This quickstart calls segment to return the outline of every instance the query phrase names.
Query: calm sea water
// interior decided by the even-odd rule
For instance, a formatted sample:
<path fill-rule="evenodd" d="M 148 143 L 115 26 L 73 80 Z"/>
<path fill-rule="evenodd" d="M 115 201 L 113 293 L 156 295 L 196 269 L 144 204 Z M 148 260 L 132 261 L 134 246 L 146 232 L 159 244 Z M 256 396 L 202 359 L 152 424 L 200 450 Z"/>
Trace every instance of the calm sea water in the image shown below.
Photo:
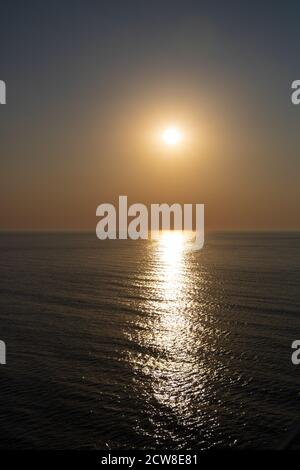
<path fill-rule="evenodd" d="M 202 251 L 193 251 L 182 237 L 166 234 L 158 241 L 100 241 L 92 234 L 0 234 L 0 338 L 7 343 L 7 366 L 0 366 L 0 448 L 183 448 L 206 449 L 218 447 L 277 447 L 285 436 L 285 432 L 300 419 L 300 368 L 291 364 L 291 342 L 300 338 L 300 234 L 270 234 L 211 234 Z"/>

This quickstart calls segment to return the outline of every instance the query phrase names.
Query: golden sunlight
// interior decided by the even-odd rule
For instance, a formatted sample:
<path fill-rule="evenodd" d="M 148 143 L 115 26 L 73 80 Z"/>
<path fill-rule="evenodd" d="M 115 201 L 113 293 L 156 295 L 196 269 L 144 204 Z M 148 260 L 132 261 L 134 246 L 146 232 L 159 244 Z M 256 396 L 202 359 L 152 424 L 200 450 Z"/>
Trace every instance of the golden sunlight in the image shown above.
<path fill-rule="evenodd" d="M 161 136 L 164 143 L 170 146 L 174 146 L 178 144 L 182 141 L 183 137 L 182 133 L 178 128 L 174 127 L 168 127 L 163 131 L 162 136 Z"/>
<path fill-rule="evenodd" d="M 173 269 L 177 263 L 178 259 L 182 257 L 182 251 L 184 250 L 185 236 L 183 232 L 179 231 L 163 231 L 161 235 L 159 240 L 161 251 L 161 259 L 166 265 L 170 265 Z"/>

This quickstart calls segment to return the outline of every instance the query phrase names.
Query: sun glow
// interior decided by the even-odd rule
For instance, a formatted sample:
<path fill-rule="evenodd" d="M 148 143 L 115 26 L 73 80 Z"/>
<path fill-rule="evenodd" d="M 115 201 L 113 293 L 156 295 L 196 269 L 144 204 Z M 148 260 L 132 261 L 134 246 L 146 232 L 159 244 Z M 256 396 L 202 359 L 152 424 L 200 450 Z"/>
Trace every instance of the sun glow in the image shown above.
<path fill-rule="evenodd" d="M 183 135 L 181 131 L 178 128 L 174 127 L 168 127 L 163 131 L 162 136 L 161 136 L 164 143 L 170 146 L 175 146 L 179 144 L 182 140 L 183 139 Z"/>
<path fill-rule="evenodd" d="M 164 263 L 170 267 L 170 271 L 173 271 L 174 266 L 178 260 L 182 255 L 182 250 L 183 252 L 185 239 L 183 232 L 179 231 L 164 231 L 161 235 L 159 240 L 161 252 L 161 258 Z"/>

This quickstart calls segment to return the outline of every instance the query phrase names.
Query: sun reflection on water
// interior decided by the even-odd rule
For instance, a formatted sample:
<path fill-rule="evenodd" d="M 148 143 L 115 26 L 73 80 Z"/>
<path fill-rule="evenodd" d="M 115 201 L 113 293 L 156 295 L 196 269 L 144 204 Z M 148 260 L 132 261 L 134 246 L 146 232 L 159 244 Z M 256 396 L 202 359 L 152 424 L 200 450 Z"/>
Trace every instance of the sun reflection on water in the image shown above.
<path fill-rule="evenodd" d="M 144 373 L 152 376 L 153 395 L 161 403 L 170 407 L 181 407 L 179 396 L 180 386 L 176 392 L 175 385 L 179 385 L 184 376 L 190 374 L 193 366 L 189 352 L 193 346 L 193 326 L 188 308 L 190 300 L 189 291 L 192 287 L 193 283 L 192 271 L 189 265 L 189 244 L 191 237 L 191 232 L 171 231 L 163 231 L 151 246 L 151 275 L 150 290 L 153 294 L 143 304 L 144 315 L 142 328 L 139 334 L 139 343 L 152 349 L 154 353 L 153 357 L 147 357 L 142 365 Z"/>
<path fill-rule="evenodd" d="M 167 231 L 162 233 L 158 241 L 158 244 L 156 248 L 156 255 L 158 259 L 157 273 L 157 284 L 158 288 L 161 288 L 165 302 L 178 300 L 182 291 L 184 279 L 184 258 L 185 240 L 183 232 L 172 232 Z"/>
<path fill-rule="evenodd" d="M 139 314 L 134 334 L 131 334 L 130 339 L 137 347 L 137 351 L 131 350 L 129 360 L 131 365 L 145 381 L 141 386 L 140 392 L 151 410 L 156 402 L 154 414 L 162 407 L 176 421 L 176 425 L 185 426 L 193 425 L 195 418 L 195 409 L 196 403 L 203 400 L 206 393 L 205 386 L 207 371 L 198 353 L 203 332 L 203 326 L 199 318 L 199 308 L 197 292 L 202 281 L 200 272 L 195 266 L 195 253 L 190 242 L 192 237 L 191 232 L 166 231 L 161 233 L 157 239 L 149 244 L 145 280 L 140 287 L 142 300 L 138 306 Z M 170 432 L 165 430 L 158 424 L 157 433 Z"/>

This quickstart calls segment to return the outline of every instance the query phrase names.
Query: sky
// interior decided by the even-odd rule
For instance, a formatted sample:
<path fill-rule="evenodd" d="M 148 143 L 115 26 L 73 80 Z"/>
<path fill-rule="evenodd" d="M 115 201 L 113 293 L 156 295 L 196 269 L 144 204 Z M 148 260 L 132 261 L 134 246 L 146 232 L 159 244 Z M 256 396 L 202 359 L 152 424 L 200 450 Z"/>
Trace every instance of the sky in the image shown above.
<path fill-rule="evenodd" d="M 119 194 L 127 195 L 130 203 L 205 203 L 205 227 L 214 230 L 300 230 L 298 210 L 300 192 L 299 185 L 300 108 L 291 104 L 291 82 L 299 78 L 300 34 L 299 26 L 300 6 L 293 2 L 260 2 L 168 0 L 136 1 L 100 1 L 84 0 L 40 2 L 1 1 L 0 30 L 0 78 L 7 84 L 7 105 L 0 105 L 0 230 L 94 230 L 96 226 L 96 207 L 103 202 L 117 203 Z M 156 137 L 170 122 L 182 127 L 185 138 L 180 148 L 169 151 Z"/>

